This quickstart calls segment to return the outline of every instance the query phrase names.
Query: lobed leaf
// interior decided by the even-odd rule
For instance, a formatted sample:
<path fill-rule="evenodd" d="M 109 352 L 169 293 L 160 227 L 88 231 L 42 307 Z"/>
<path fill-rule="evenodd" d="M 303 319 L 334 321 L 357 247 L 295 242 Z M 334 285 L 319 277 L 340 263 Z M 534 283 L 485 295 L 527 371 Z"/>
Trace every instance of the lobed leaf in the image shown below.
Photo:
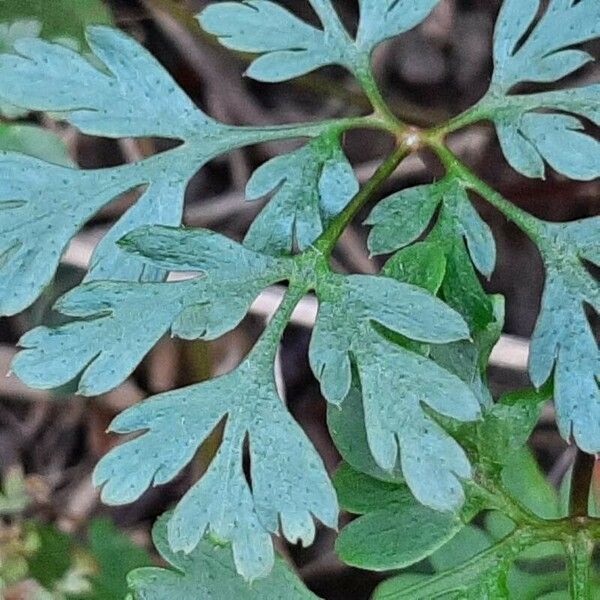
<path fill-rule="evenodd" d="M 206 474 L 183 497 L 168 520 L 168 542 L 173 551 L 193 552 L 207 531 L 221 540 L 231 541 L 236 569 L 249 580 L 266 576 L 272 569 L 274 557 L 270 534 L 280 533 L 293 543 L 311 544 L 316 533 L 312 515 L 330 527 L 336 527 L 338 510 L 334 491 L 320 458 L 298 425 L 290 416 L 277 393 L 270 353 L 265 351 L 259 342 L 249 357 L 235 371 L 211 381 L 154 397 L 122 413 L 111 425 L 111 430 L 120 433 L 144 432 L 139 437 L 116 448 L 101 460 L 94 473 L 94 484 L 102 486 L 102 499 L 109 504 L 123 504 L 136 500 L 152 485 L 160 485 L 173 479 L 192 459 L 202 443 L 221 421 L 225 420 L 223 441 Z M 246 438 L 249 444 L 251 487 L 245 477 L 243 467 L 243 449 Z"/>
<path fill-rule="evenodd" d="M 581 118 L 600 124 L 600 102 L 597 84 L 557 91 L 532 94 L 510 94 L 515 85 L 526 82 L 548 83 L 562 79 L 594 59 L 592 55 L 573 47 L 600 36 L 600 8 L 596 0 L 551 0 L 540 17 L 536 19 L 542 5 L 540 0 L 505 0 L 496 27 L 494 49 L 494 72 L 490 91 L 475 110 L 495 122 L 500 143 L 508 162 L 519 172 L 529 177 L 544 178 L 546 161 L 557 172 L 577 180 L 592 180 L 600 175 L 600 143 L 585 131 Z"/>
<path fill-rule="evenodd" d="M 3 283 L 0 293 L 0 314 L 15 314 L 33 302 L 52 278 L 60 258 L 71 238 L 99 209 L 120 195 L 142 187 L 144 192 L 137 204 L 127 211 L 95 250 L 87 280 L 104 279 L 154 281 L 164 278 L 164 271 L 146 266 L 118 248 L 115 243 L 127 233 L 142 226 L 156 224 L 176 226 L 181 223 L 184 195 L 187 184 L 196 171 L 213 158 L 234 148 L 265 140 L 318 135 L 329 129 L 330 123 L 309 127 L 280 127 L 267 130 L 229 127 L 211 119 L 198 109 L 150 54 L 126 35 L 108 27 L 94 26 L 87 29 L 88 42 L 103 67 L 99 68 L 68 48 L 34 38 L 20 39 L 15 44 L 16 54 L 0 54 L 0 96 L 13 103 L 34 110 L 59 112 L 68 121 L 86 133 L 111 137 L 152 135 L 183 140 L 183 145 L 136 163 L 113 168 L 83 171 L 61 168 L 12 153 L 0 153 L 0 277 Z"/>
<path fill-rule="evenodd" d="M 256 581 L 250 585 L 236 574 L 231 547 L 220 545 L 209 539 L 202 540 L 195 550 L 188 554 L 173 552 L 168 544 L 168 516 L 157 520 L 153 530 L 153 541 L 162 556 L 172 568 L 142 568 L 132 571 L 128 578 L 129 586 L 135 600 L 162 600 L 166 598 L 185 598 L 189 600 L 202 600 L 206 598 L 235 598 L 241 600 L 317 600 L 316 596 L 310 592 L 286 565 L 280 557 L 276 558 L 273 570 L 267 578 Z"/>
<path fill-rule="evenodd" d="M 26 334 L 19 343 L 24 348 L 13 362 L 13 369 L 22 381 L 35 388 L 56 388 L 78 378 L 78 392 L 85 395 L 98 395 L 116 387 L 130 375 L 145 355 L 167 331 L 184 339 L 214 339 L 235 328 L 246 314 L 251 304 L 264 288 L 285 278 L 285 269 L 280 261 L 254 252 L 220 235 L 207 230 L 187 230 L 153 227 L 136 231 L 125 238 L 121 244 L 132 254 L 140 254 L 159 268 L 203 272 L 197 279 L 172 283 L 91 282 L 81 285 L 62 297 L 56 305 L 58 312 L 78 319 L 54 328 L 39 327 Z"/>
<path fill-rule="evenodd" d="M 470 478 L 471 469 L 464 452 L 423 410 L 422 403 L 437 412 L 458 420 L 469 421 L 478 419 L 480 415 L 479 403 L 467 386 L 455 376 L 442 369 L 430 360 L 394 344 L 374 330 L 373 322 L 413 340 L 428 342 L 443 343 L 467 337 L 468 332 L 462 319 L 440 301 L 418 288 L 383 277 L 361 276 L 332 276 L 316 290 L 321 303 L 310 347 L 310 362 L 326 400 L 340 406 L 352 387 L 351 359 L 355 362 L 361 386 L 367 438 L 371 453 L 379 467 L 391 471 L 396 465 L 399 450 L 401 470 L 411 490 L 422 504 L 441 510 L 450 510 L 462 505 L 464 495 L 460 480 Z"/>
<path fill-rule="evenodd" d="M 272 199 L 253 222 L 245 238 L 245 244 L 255 250 L 269 254 L 290 254 L 294 249 L 305 250 L 321 235 L 333 218 L 341 212 L 358 191 L 359 185 L 351 166 L 344 154 L 340 144 L 340 133 L 332 132 L 316 139 L 304 147 L 292 153 L 276 157 L 259 167 L 248 182 L 246 193 L 248 200 L 255 200 L 273 192 Z"/>
<path fill-rule="evenodd" d="M 577 445 L 587 452 L 594 453 L 600 449 L 600 351 L 584 309 L 585 303 L 597 313 L 600 309 L 600 286 L 583 264 L 583 259 L 599 264 L 598 249 L 600 245 L 600 218 L 594 218 L 562 224 L 544 223 L 544 238 L 551 246 L 542 249 L 547 274 L 540 313 L 532 339 L 529 370 L 532 381 L 538 388 L 554 374 L 554 389 L 558 423 L 561 434 L 566 439 L 573 438 Z"/>
<path fill-rule="evenodd" d="M 245 73 L 255 79 L 268 82 L 279 82 L 303 75 L 326 65 L 339 64 L 358 74 L 363 71 L 374 48 L 384 41 L 412 29 L 426 18 L 440 0 L 360 0 L 360 18 L 356 41 L 352 40 L 342 24 L 330 0 L 310 0 L 311 5 L 321 21 L 321 28 L 312 26 L 275 2 L 268 0 L 246 0 L 222 2 L 209 5 L 198 17 L 201 26 L 208 32 L 214 34 L 225 47 L 240 51 L 260 54 Z"/>

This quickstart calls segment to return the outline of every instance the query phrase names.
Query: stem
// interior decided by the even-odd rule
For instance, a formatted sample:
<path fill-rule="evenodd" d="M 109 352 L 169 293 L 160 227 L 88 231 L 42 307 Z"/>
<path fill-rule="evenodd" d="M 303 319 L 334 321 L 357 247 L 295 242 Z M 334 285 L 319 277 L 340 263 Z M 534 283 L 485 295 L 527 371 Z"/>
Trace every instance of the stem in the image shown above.
<path fill-rule="evenodd" d="M 573 600 L 591 600 L 591 589 L 590 570 L 593 547 L 592 541 L 588 532 L 584 531 L 580 531 L 565 543 L 565 547 L 567 555 L 569 579 L 569 589 L 570 595 Z"/>
<path fill-rule="evenodd" d="M 569 506 L 569 511 L 572 516 L 579 517 L 583 517 L 588 515 L 588 508 L 590 491 L 595 461 L 595 457 L 577 448 L 577 452 L 571 478 L 571 484 Z"/>
<path fill-rule="evenodd" d="M 448 171 L 463 181 L 466 186 L 477 193 L 486 201 L 497 209 L 508 219 L 517 225 L 537 246 L 544 245 L 543 228 L 540 221 L 505 198 L 483 181 L 470 169 L 449 149 L 443 143 L 429 138 L 428 143 L 436 153 Z"/>
<path fill-rule="evenodd" d="M 295 309 L 298 304 L 306 294 L 309 287 L 303 282 L 301 283 L 291 282 L 289 287 L 282 301 L 260 337 L 258 341 L 252 350 L 252 355 L 259 361 L 265 361 L 266 364 L 271 365 L 275 359 L 279 343 Z"/>
<path fill-rule="evenodd" d="M 373 176 L 350 202 L 342 212 L 333 220 L 328 228 L 319 238 L 313 246 L 324 255 L 329 256 L 346 227 L 350 224 L 364 206 L 394 172 L 398 166 L 412 151 L 410 147 L 404 144 L 400 144 L 395 150 L 379 167 Z"/>

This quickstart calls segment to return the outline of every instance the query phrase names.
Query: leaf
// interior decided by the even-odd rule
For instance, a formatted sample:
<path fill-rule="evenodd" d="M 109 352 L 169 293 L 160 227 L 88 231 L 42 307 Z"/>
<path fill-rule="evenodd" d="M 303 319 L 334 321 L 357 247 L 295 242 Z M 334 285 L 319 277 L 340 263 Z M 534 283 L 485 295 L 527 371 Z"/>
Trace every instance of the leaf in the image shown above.
<path fill-rule="evenodd" d="M 295 152 L 273 158 L 259 168 L 248 182 L 246 196 L 251 201 L 274 192 L 272 199 L 253 222 L 245 238 L 245 245 L 258 251 L 274 255 L 289 254 L 296 248 L 302 251 L 308 248 L 325 230 L 333 218 L 342 211 L 359 189 L 358 181 L 341 147 L 340 134 L 333 132 L 318 138 Z"/>
<path fill-rule="evenodd" d="M 370 50 L 383 41 L 399 35 L 411 29 L 423 21 L 431 12 L 439 2 L 439 0 L 421 0 L 417 2 L 413 0 L 359 0 L 360 12 L 360 17 L 357 41 L 358 47 Z"/>
<path fill-rule="evenodd" d="M 61 139 L 55 133 L 37 126 L 27 125 L 0 124 L 0 151 L 9 152 L 18 152 L 41 159 L 48 162 L 67 167 L 73 166 L 67 147 Z"/>
<path fill-rule="evenodd" d="M 14 45 L 17 40 L 23 38 L 34 38 L 40 35 L 42 28 L 42 24 L 36 20 L 13 20 L 12 18 L 7 22 L 0 22 L 0 53 L 10 53 L 14 51 Z M 0 98 L 0 114 L 6 118 L 11 119 L 16 119 L 21 118 L 27 115 L 28 111 L 6 102 Z"/>
<path fill-rule="evenodd" d="M 309 0 L 321 23 L 321 27 L 315 27 L 300 19 L 277 3 L 266 0 L 224 1 L 210 5 L 197 17 L 204 30 L 216 36 L 225 47 L 239 51 L 260 54 L 247 70 L 247 75 L 260 81 L 271 82 L 281 82 L 306 74 L 326 65 L 339 64 L 358 75 L 368 64 L 369 56 L 375 47 L 384 41 L 412 29 L 426 18 L 440 0 L 360 0 L 360 20 L 356 42 L 350 37 L 342 24 L 330 0 Z"/>
<path fill-rule="evenodd" d="M 86 27 L 90 25 L 112 25 L 112 20 L 110 12 L 104 5 L 101 0 L 89 0 L 73 2 L 73 0 L 53 0 L 49 3 L 45 0 L 4 0 L 0 5 L 0 22 L 10 23 L 27 21 L 39 23 L 40 35 L 43 39 L 58 42 L 71 47 L 75 50 L 87 50 L 85 35 Z"/>
<path fill-rule="evenodd" d="M 30 520 L 26 529 L 34 535 L 37 543 L 36 552 L 28 559 L 29 575 L 47 589 L 51 589 L 67 572 L 70 568 L 73 560 L 73 541 L 68 535 L 62 532 L 53 525 L 37 523 Z"/>
<path fill-rule="evenodd" d="M 127 576 L 130 571 L 144 567 L 148 567 L 152 564 L 149 555 L 141 548 L 132 543 L 130 539 L 118 530 L 109 519 L 96 519 L 91 522 L 89 532 L 89 549 L 99 568 L 99 573 L 91 577 L 92 592 L 89 596 L 95 600 L 113 600 L 119 598 L 124 598 L 128 591 Z"/>
<path fill-rule="evenodd" d="M 153 531 L 153 540 L 160 553 L 173 569 L 147 568 L 137 569 L 129 574 L 128 581 L 134 600 L 163 600 L 167 598 L 185 598 L 186 600 L 223 599 L 235 598 L 241 600 L 317 600 L 316 596 L 310 592 L 292 572 L 280 557 L 276 558 L 274 568 L 269 577 L 254 582 L 250 585 L 237 575 L 230 547 L 219 545 L 208 539 L 202 540 L 195 550 L 189 554 L 175 553 L 170 549 L 168 541 L 168 518 L 163 517 L 156 522 Z"/>
<path fill-rule="evenodd" d="M 236 128 L 217 123 L 198 109 L 152 56 L 126 35 L 108 27 L 93 26 L 87 29 L 88 43 L 105 68 L 97 68 L 80 55 L 65 47 L 33 38 L 18 40 L 15 45 L 17 55 L 0 55 L 1 95 L 14 104 L 34 110 L 57 112 L 85 133 L 110 137 L 157 136 L 182 140 L 183 145 L 133 164 L 98 170 L 67 169 L 11 153 L 0 153 L 0 314 L 15 314 L 33 302 L 49 282 L 70 239 L 99 209 L 120 195 L 142 187 L 144 192 L 138 203 L 126 213 L 96 249 L 87 279 L 146 280 L 162 280 L 165 271 L 149 268 L 117 247 L 115 243 L 132 230 L 149 224 L 180 225 L 186 183 L 202 166 L 215 157 L 234 148 L 261 141 L 318 135 L 327 130 L 332 124 L 264 129 Z"/>
<path fill-rule="evenodd" d="M 336 474 L 335 483 L 341 506 L 351 512 L 363 515 L 344 528 L 336 541 L 336 550 L 341 559 L 348 564 L 365 569 L 380 571 L 407 567 L 429 556 L 457 533 L 463 526 L 461 518 L 453 513 L 434 511 L 418 503 L 406 485 L 382 482 L 355 471 L 343 464 Z"/>
<path fill-rule="evenodd" d="M 136 231 L 125 238 L 121 245 L 131 253 L 149 257 L 157 268 L 202 272 L 196 279 L 171 283 L 93 282 L 81 285 L 60 298 L 55 308 L 63 314 L 78 319 L 54 328 L 39 327 L 27 333 L 20 341 L 22 348 L 11 367 L 18 377 L 32 387 L 47 389 L 59 387 L 79 377 L 78 394 L 97 395 L 115 388 L 131 374 L 148 351 L 170 330 L 172 334 L 185 339 L 215 339 L 236 327 L 246 314 L 251 304 L 265 287 L 286 278 L 284 266 L 280 260 L 258 254 L 216 233 L 206 230 L 191 230 L 151 227 Z"/>
<path fill-rule="evenodd" d="M 600 8 L 596 0 L 552 0 L 536 22 L 541 5 L 540 0 L 505 0 L 496 27 L 494 49 L 494 73 L 490 91 L 475 109 L 477 113 L 494 121 L 502 148 L 508 161 L 516 170 L 529 177 L 543 178 L 545 173 L 544 160 L 555 170 L 573 179 L 592 180 L 600 175 L 600 144 L 585 132 L 580 117 L 593 121 L 596 125 L 600 124 L 600 105 L 598 84 L 556 91 L 531 94 L 510 94 L 511 88 L 520 83 L 531 82 L 549 83 L 566 77 L 592 60 L 592 55 L 573 47 L 600 36 Z M 557 111 L 572 113 L 578 117 L 558 113 Z"/>
<path fill-rule="evenodd" d="M 506 600 L 510 599 L 507 583 L 507 576 L 510 565 L 523 548 L 529 543 L 524 539 L 510 537 L 479 554 L 475 558 L 452 569 L 432 576 L 415 578 L 413 574 L 400 575 L 383 582 L 376 590 L 373 597 L 374 600 L 430 600 L 434 598 L 458 600 L 479 600 L 483 599 Z"/>
<path fill-rule="evenodd" d="M 198 17 L 201 25 L 206 31 L 217 36 L 220 42 L 228 48 L 246 52 L 259 53 L 263 55 L 253 62 L 245 74 L 260 81 L 278 82 L 301 76 L 327 64 L 344 62 L 344 47 L 330 32 L 311 26 L 274 2 L 266 0 L 247 0 L 243 2 L 222 2 L 209 5 Z"/>
<path fill-rule="evenodd" d="M 374 254 L 385 254 L 406 246 L 416 240 L 425 230 L 431 221 L 436 210 L 443 202 L 446 218 L 455 224 L 457 234 L 463 237 L 467 243 L 472 260 L 479 271 L 489 277 L 494 268 L 496 258 L 495 243 L 490 228 L 479 216 L 473 207 L 463 186 L 453 176 L 436 183 L 417 187 L 402 191 L 380 202 L 371 213 L 365 223 L 373 227 L 369 237 L 369 249 Z"/>
<path fill-rule="evenodd" d="M 532 338 L 529 366 L 530 377 L 536 387 L 540 387 L 554 372 L 554 389 L 558 425 L 562 436 L 566 439 L 574 439 L 575 443 L 586 452 L 594 453 L 600 450 L 600 392 L 598 380 L 600 376 L 600 350 L 584 311 L 584 303 L 598 313 L 600 309 L 600 286 L 584 266 L 583 259 L 600 265 L 598 250 L 600 243 L 600 217 L 560 224 L 554 223 L 543 223 L 543 244 L 541 248 L 546 268 L 546 280 L 539 317 Z"/>
<path fill-rule="evenodd" d="M 470 466 L 461 448 L 424 411 L 421 403 L 446 416 L 464 421 L 477 420 L 480 414 L 479 404 L 469 388 L 457 378 L 427 359 L 390 342 L 374 330 L 372 321 L 416 341 L 443 343 L 466 337 L 466 328 L 461 318 L 438 300 L 418 288 L 383 277 L 333 275 L 316 289 L 320 302 L 319 313 L 310 346 L 310 362 L 326 400 L 339 406 L 348 395 L 351 385 L 351 358 L 355 362 L 361 385 L 367 437 L 370 449 L 376 463 L 389 472 L 396 466 L 399 450 L 402 473 L 416 498 L 426 505 L 439 510 L 449 510 L 459 507 L 464 499 L 460 478 L 470 478 Z"/>
<path fill-rule="evenodd" d="M 270 534 L 280 533 L 293 543 L 312 544 L 315 532 L 312 514 L 329 527 L 336 527 L 338 510 L 335 494 L 320 458 L 300 428 L 287 411 L 277 392 L 273 371 L 272 352 L 263 346 L 272 342 L 263 337 L 242 365 L 232 372 L 211 381 L 154 397 L 124 412 L 113 421 L 111 430 L 118 433 L 144 432 L 140 436 L 117 447 L 101 460 L 94 473 L 94 483 L 102 487 L 102 499 L 109 504 L 124 504 L 136 500 L 152 485 L 161 485 L 173 479 L 193 458 L 201 444 L 222 420 L 226 422 L 222 442 L 207 472 L 187 493 L 176 507 L 168 522 L 168 541 L 174 551 L 192 552 L 207 531 L 220 540 L 231 541 L 236 568 L 247 580 L 266 576 L 272 568 L 274 556 Z M 249 444 L 251 488 L 245 477 L 243 467 L 243 450 L 246 438 Z"/>

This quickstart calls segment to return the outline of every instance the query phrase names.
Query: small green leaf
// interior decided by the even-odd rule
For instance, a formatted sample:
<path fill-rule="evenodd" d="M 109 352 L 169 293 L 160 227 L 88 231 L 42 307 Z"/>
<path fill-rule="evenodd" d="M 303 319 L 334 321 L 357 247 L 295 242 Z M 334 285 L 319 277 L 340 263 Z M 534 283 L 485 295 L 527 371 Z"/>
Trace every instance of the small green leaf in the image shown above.
<path fill-rule="evenodd" d="M 30 125 L 0 124 L 0 152 L 17 152 L 37 158 L 53 164 L 69 167 L 75 166 L 69 155 L 68 148 L 60 138 L 52 132 L 41 127 Z"/>
<path fill-rule="evenodd" d="M 71 47 L 75 50 L 88 50 L 85 35 L 86 28 L 90 25 L 111 25 L 113 21 L 110 12 L 101 0 L 53 0 L 49 2 L 45 0 L 4 0 L 0 5 L 0 22 L 10 23 L 11 28 L 15 22 L 38 22 L 39 36 L 44 39 L 57 42 Z"/>
<path fill-rule="evenodd" d="M 427 557 L 449 540 L 464 526 L 460 517 L 452 513 L 434 511 L 417 502 L 407 486 L 382 482 L 355 471 L 344 465 L 336 472 L 335 483 L 341 506 L 351 512 L 363 515 L 344 528 L 336 543 L 337 553 L 344 562 L 357 567 L 378 571 L 407 567 Z"/>
<path fill-rule="evenodd" d="M 340 213 L 358 191 L 359 185 L 351 166 L 341 149 L 339 133 L 334 132 L 320 137 L 293 153 L 276 157 L 264 164 L 254 173 L 247 186 L 246 195 L 249 200 L 254 200 L 275 191 L 272 199 L 253 222 L 245 238 L 245 245 L 259 251 L 274 255 L 291 253 L 294 249 L 305 250 L 323 233 L 333 217 Z"/>
<path fill-rule="evenodd" d="M 350 356 L 355 362 L 361 385 L 367 437 L 371 452 L 377 464 L 388 472 L 395 468 L 399 456 L 402 472 L 409 486 L 420 502 L 439 510 L 449 510 L 459 507 L 465 498 L 459 478 L 470 478 L 471 469 L 463 451 L 423 410 L 422 403 L 434 410 L 449 417 L 464 421 L 477 420 L 480 414 L 479 402 L 464 383 L 429 360 L 392 343 L 375 331 L 372 321 L 413 340 L 443 343 L 466 337 L 467 331 L 461 318 L 438 300 L 418 288 L 383 277 L 333 275 L 318 285 L 317 294 L 321 303 L 310 347 L 310 360 L 313 371 L 321 384 L 322 392 L 329 402 L 340 406 L 349 393 L 352 379 Z"/>
<path fill-rule="evenodd" d="M 231 541 L 236 569 L 248 579 L 266 576 L 272 568 L 274 559 L 271 534 L 280 533 L 293 543 L 311 544 L 315 534 L 313 515 L 329 527 L 336 527 L 338 510 L 334 491 L 320 458 L 298 425 L 290 416 L 277 393 L 270 353 L 265 351 L 259 342 L 245 362 L 233 372 L 208 382 L 157 396 L 122 413 L 111 425 L 111 430 L 120 433 L 144 432 L 139 437 L 116 448 L 100 461 L 94 473 L 94 483 L 102 487 L 102 499 L 109 504 L 124 504 L 136 500 L 151 486 L 166 483 L 175 477 L 192 459 L 202 443 L 221 421 L 226 420 L 222 443 L 207 472 L 183 497 L 168 520 L 168 544 L 176 551 L 192 552 L 207 531 L 221 540 Z M 247 437 L 250 450 L 251 488 L 245 477 L 243 467 L 243 447 Z"/>
<path fill-rule="evenodd" d="M 442 248 L 437 244 L 430 242 L 419 242 L 398 252 L 386 262 L 381 274 L 405 283 L 421 287 L 435 295 L 441 288 L 446 272 L 446 259 Z"/>
<path fill-rule="evenodd" d="M 135 600 L 164 600 L 168 599 L 205 600 L 212 598 L 216 600 L 317 600 L 317 596 L 311 593 L 280 557 L 276 557 L 273 570 L 269 576 L 249 584 L 239 577 L 235 569 L 231 548 L 204 538 L 190 554 L 172 552 L 168 540 L 168 516 L 164 516 L 154 525 L 153 538 L 155 545 L 162 556 L 172 568 L 143 568 L 132 571 L 128 577 L 129 586 Z"/>
<path fill-rule="evenodd" d="M 600 175 L 600 143 L 583 131 L 584 127 L 579 117 L 593 121 L 596 125 L 600 124 L 599 86 L 595 84 L 576 88 L 533 94 L 510 94 L 515 85 L 526 82 L 553 82 L 573 73 L 593 59 L 592 55 L 572 47 L 600 36 L 600 9 L 596 0 L 552 0 L 535 23 L 541 4 L 540 0 L 505 0 L 496 27 L 494 49 L 494 74 L 489 92 L 475 109 L 477 113 L 494 121 L 503 151 L 508 161 L 516 170 L 529 177 L 543 178 L 545 174 L 544 160 L 557 171 L 573 179 L 592 180 Z M 558 113 L 558 111 L 572 113 L 578 117 Z"/>
<path fill-rule="evenodd" d="M 285 278 L 285 269 L 280 261 L 254 252 L 216 233 L 206 230 L 189 230 L 152 227 L 139 230 L 126 237 L 120 245 L 132 254 L 140 254 L 160 269 L 175 269 L 202 272 L 196 279 L 171 283 L 95 282 L 83 284 L 61 298 L 55 308 L 63 314 L 78 319 L 55 328 L 39 327 L 27 333 L 20 341 L 23 351 L 17 355 L 12 367 L 21 380 L 33 387 L 47 389 L 59 387 L 79 377 L 78 392 L 85 395 L 98 395 L 116 387 L 130 375 L 150 349 L 170 330 L 172 334 L 185 339 L 214 339 L 236 327 L 246 314 L 251 304 L 264 288 Z"/>

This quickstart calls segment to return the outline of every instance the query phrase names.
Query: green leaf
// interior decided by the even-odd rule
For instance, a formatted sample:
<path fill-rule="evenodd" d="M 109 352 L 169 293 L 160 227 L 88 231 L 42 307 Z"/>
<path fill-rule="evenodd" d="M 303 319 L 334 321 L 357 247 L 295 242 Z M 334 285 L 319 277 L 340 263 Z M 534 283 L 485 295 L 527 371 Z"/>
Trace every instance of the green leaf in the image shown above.
<path fill-rule="evenodd" d="M 588 260 L 600 265 L 598 250 L 600 246 L 600 217 L 590 219 L 560 224 L 545 222 L 543 234 L 546 246 L 542 248 L 546 270 L 546 280 L 540 314 L 532 339 L 529 368 L 531 379 L 535 386 L 540 387 L 554 373 L 554 389 L 558 424 L 562 436 L 567 440 L 573 438 L 577 445 L 587 452 L 594 453 L 600 450 L 600 392 L 598 380 L 600 376 L 600 351 L 584 309 L 585 303 L 596 312 L 600 312 L 600 286 L 583 264 L 582 260 Z"/>
<path fill-rule="evenodd" d="M 294 249 L 305 250 L 321 235 L 333 218 L 342 211 L 359 189 L 359 185 L 351 166 L 343 152 L 339 133 L 333 132 L 320 137 L 293 153 L 276 157 L 264 164 L 254 173 L 247 186 L 246 195 L 249 200 L 254 200 L 275 191 L 272 199 L 253 222 L 245 238 L 245 244 L 258 251 L 270 254 L 290 254 Z"/>
<path fill-rule="evenodd" d="M 411 0 L 359 0 L 360 12 L 360 19 L 357 40 L 358 47 L 370 50 L 383 41 L 399 35 L 411 29 L 423 21 L 431 12 L 439 2 L 439 0 L 422 0 L 418 2 Z"/>
<path fill-rule="evenodd" d="M 413 493 L 425 505 L 441 510 L 453 509 L 463 504 L 464 494 L 459 478 L 470 478 L 470 466 L 461 448 L 424 412 L 422 402 L 438 413 L 463 421 L 477 420 L 480 414 L 479 403 L 467 386 L 457 378 L 427 359 L 392 343 L 375 331 L 372 321 L 416 341 L 443 343 L 467 337 L 467 330 L 461 318 L 441 302 L 418 288 L 383 277 L 331 275 L 326 282 L 321 282 L 316 291 L 321 303 L 310 347 L 310 362 L 325 397 L 331 403 L 340 405 L 348 395 L 351 385 L 351 356 L 356 365 L 362 390 L 367 438 L 372 455 L 379 466 L 390 471 L 395 467 L 399 455 L 402 472 Z"/>
<path fill-rule="evenodd" d="M 61 139 L 55 133 L 37 126 L 27 125 L 0 124 L 0 152 L 17 152 L 41 159 L 47 162 L 67 167 L 73 166 L 67 147 Z"/>
<path fill-rule="evenodd" d="M 209 5 L 198 17 L 201 25 L 206 31 L 217 36 L 220 42 L 227 47 L 235 50 L 263 54 L 254 61 L 245 73 L 249 76 L 260 81 L 279 82 L 300 76 L 328 64 L 344 62 L 345 45 L 339 43 L 339 39 L 330 32 L 309 25 L 276 3 L 266 0 L 247 0 L 243 2 L 222 2 Z"/>
<path fill-rule="evenodd" d="M 473 525 L 467 525 L 460 530 L 454 537 L 428 558 L 436 572 L 441 572 L 450 570 L 466 562 L 481 552 L 485 551 L 493 545 L 493 538 L 485 531 Z"/>
<path fill-rule="evenodd" d="M 248 579 L 266 576 L 272 568 L 274 557 L 270 534 L 280 533 L 293 543 L 311 544 L 315 534 L 313 515 L 329 527 L 337 526 L 337 504 L 335 494 L 320 458 L 298 425 L 290 416 L 277 393 L 271 354 L 263 346 L 271 341 L 263 338 L 242 365 L 232 372 L 211 381 L 154 397 L 124 412 L 113 421 L 111 430 L 120 433 L 144 432 L 139 437 L 116 448 L 100 461 L 94 473 L 94 483 L 102 487 L 102 499 L 109 504 L 123 504 L 136 500 L 152 485 L 160 485 L 173 479 L 193 458 L 201 444 L 222 420 L 226 421 L 222 443 L 207 472 L 187 493 L 176 507 L 168 522 L 168 544 L 176 551 L 192 552 L 207 531 L 221 540 L 231 541 L 236 569 Z M 243 450 L 246 438 L 249 443 L 251 487 L 246 479 L 243 468 Z"/>
<path fill-rule="evenodd" d="M 280 557 L 276 558 L 273 570 L 268 577 L 248 584 L 236 574 L 231 547 L 219 545 L 208 539 L 202 540 L 195 550 L 188 554 L 172 552 L 168 542 L 168 518 L 163 517 L 157 521 L 153 531 L 153 540 L 160 553 L 173 569 L 147 568 L 137 569 L 129 574 L 128 581 L 134 600 L 161 600 L 179 598 L 189 600 L 221 599 L 258 600 L 317 600 L 317 597 L 308 590 Z"/>
<path fill-rule="evenodd" d="M 54 328 L 39 327 L 27 333 L 20 341 L 23 351 L 18 354 L 12 367 L 20 379 L 32 387 L 50 389 L 61 386 L 79 377 L 78 392 L 85 395 L 97 395 L 114 388 L 127 378 L 161 337 L 170 330 L 173 335 L 186 339 L 215 339 L 236 327 L 246 314 L 251 304 L 265 287 L 286 278 L 285 265 L 281 260 L 258 254 L 216 233 L 206 230 L 191 230 L 152 227 L 139 230 L 126 237 L 121 245 L 131 253 L 149 257 L 157 268 L 202 272 L 196 279 L 171 283 L 94 282 L 83 284 L 63 296 L 55 307 L 59 312 L 78 319 Z"/>
<path fill-rule="evenodd" d="M 421 287 L 435 295 L 441 288 L 446 271 L 446 259 L 442 248 L 437 244 L 430 242 L 419 242 L 398 252 L 386 262 L 381 274 L 405 283 Z"/>
<path fill-rule="evenodd" d="M 46 588 L 50 589 L 65 575 L 72 565 L 73 557 L 73 541 L 68 535 L 62 532 L 53 525 L 37 523 L 30 521 L 27 526 L 27 530 L 33 534 L 37 542 L 37 550 L 28 560 L 29 572 L 30 576 Z"/>
<path fill-rule="evenodd" d="M 508 161 L 516 170 L 529 177 L 543 178 L 545 173 L 544 160 L 557 171 L 573 179 L 592 180 L 600 175 L 600 143 L 584 132 L 579 116 L 600 124 L 600 98 L 598 84 L 563 90 L 526 95 L 510 94 L 511 87 L 524 82 L 554 82 L 572 73 L 594 59 L 589 53 L 573 48 L 578 44 L 597 38 L 600 34 L 600 8 L 595 0 L 553 0 L 535 23 L 541 4 L 540 0 L 505 0 L 497 23 L 494 48 L 494 73 L 489 93 L 474 110 L 494 121 L 502 148 Z M 556 113 L 556 111 L 572 113 L 578 117 Z"/>
<path fill-rule="evenodd" d="M 34 110 L 61 112 L 65 119 L 86 133 L 111 137 L 134 136 L 157 136 L 182 140 L 184 144 L 136 163 L 113 168 L 83 171 L 64 168 L 12 153 L 0 153 L 0 314 L 14 314 L 31 304 L 49 282 L 70 239 L 98 210 L 121 194 L 142 187 L 144 192 L 138 203 L 126 213 L 96 249 L 87 279 L 162 280 L 165 271 L 146 266 L 117 247 L 116 241 L 134 229 L 151 224 L 180 225 L 186 184 L 197 170 L 213 158 L 236 147 L 267 140 L 318 135 L 328 130 L 331 124 L 265 129 L 236 128 L 217 123 L 198 109 L 150 54 L 122 32 L 106 27 L 94 26 L 87 29 L 87 38 L 92 49 L 105 68 L 101 70 L 70 49 L 33 38 L 18 40 L 15 45 L 18 55 L 0 55 L 1 95 L 14 104 Z"/>
<path fill-rule="evenodd" d="M 53 0 L 49 3 L 45 0 L 4 0 L 0 5 L 0 22 L 10 23 L 12 27 L 15 22 L 37 22 L 40 36 L 44 39 L 57 42 L 71 47 L 76 50 L 87 50 L 85 35 L 86 27 L 90 25 L 112 25 L 111 13 L 101 0 Z"/>
<path fill-rule="evenodd" d="M 118 530 L 109 519 L 96 519 L 91 522 L 89 532 L 89 550 L 98 565 L 99 573 L 91 577 L 92 592 L 89 596 L 95 600 L 112 600 L 125 597 L 128 591 L 127 578 L 128 573 L 134 569 L 151 566 L 152 562 L 148 554 L 141 548 L 132 543 L 130 539 Z"/>
<path fill-rule="evenodd" d="M 363 515 L 344 528 L 336 543 L 337 553 L 344 562 L 357 567 L 378 571 L 407 567 L 429 556 L 457 533 L 463 526 L 461 518 L 453 513 L 434 511 L 417 502 L 407 486 L 382 482 L 355 471 L 344 465 L 336 473 L 335 484 L 341 506 L 351 512 Z"/>

